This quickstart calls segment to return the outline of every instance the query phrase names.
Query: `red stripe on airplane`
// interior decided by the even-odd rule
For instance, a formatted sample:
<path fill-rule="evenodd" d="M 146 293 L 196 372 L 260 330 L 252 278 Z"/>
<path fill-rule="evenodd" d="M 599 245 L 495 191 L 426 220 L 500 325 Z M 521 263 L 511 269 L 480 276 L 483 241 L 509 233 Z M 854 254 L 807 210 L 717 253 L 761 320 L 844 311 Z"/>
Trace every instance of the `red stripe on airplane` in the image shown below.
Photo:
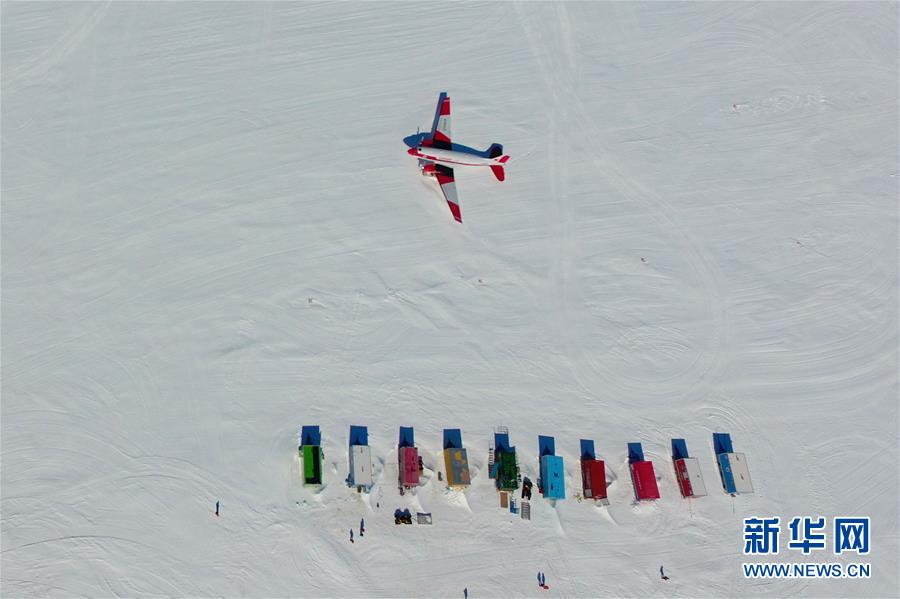
<path fill-rule="evenodd" d="M 452 202 L 448 201 L 448 205 L 456 221 L 462 223 L 460 209 L 458 205 Z"/>
<path fill-rule="evenodd" d="M 440 115 L 442 116 L 446 116 L 450 115 L 450 99 L 446 98 L 443 102 L 441 106 L 441 110 Z"/>
<path fill-rule="evenodd" d="M 450 139 L 447 135 L 440 131 L 435 131 L 434 138 L 436 140 L 441 142 L 450 143 Z"/>

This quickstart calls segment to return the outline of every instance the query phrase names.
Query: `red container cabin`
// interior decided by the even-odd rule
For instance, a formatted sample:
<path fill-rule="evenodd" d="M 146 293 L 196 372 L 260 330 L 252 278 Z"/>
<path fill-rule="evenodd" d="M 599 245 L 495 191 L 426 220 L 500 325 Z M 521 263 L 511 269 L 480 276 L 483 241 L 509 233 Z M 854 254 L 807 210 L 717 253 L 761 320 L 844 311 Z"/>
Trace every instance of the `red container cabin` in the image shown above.
<path fill-rule="evenodd" d="M 581 454 L 582 486 L 583 496 L 608 506 L 606 483 L 605 468 L 605 463 L 601 460 L 597 460 L 594 445 L 594 441 L 589 439 L 581 439 L 580 444 Z"/>
<path fill-rule="evenodd" d="M 698 459 L 689 456 L 685 440 L 680 438 L 672 438 L 672 456 L 676 476 L 682 496 L 686 498 L 697 497 L 701 497 L 707 494 Z"/>
<path fill-rule="evenodd" d="M 684 498 L 707 496 L 707 491 L 702 476 L 697 458 L 693 458 L 687 457 L 674 460 L 676 475 L 682 495 Z"/>
<path fill-rule="evenodd" d="M 419 477 L 420 473 L 418 452 L 414 440 L 414 431 L 412 427 L 401 427 L 399 432 L 398 455 L 399 484 L 401 491 L 405 488 L 415 487 L 419 485 Z"/>
<path fill-rule="evenodd" d="M 646 461 L 631 462 L 630 468 L 635 492 L 636 500 L 654 500 L 660 497 L 652 462 Z"/>
<path fill-rule="evenodd" d="M 419 478 L 418 455 L 417 448 L 413 447 L 399 447 L 400 484 L 404 487 L 414 487 L 419 485 Z"/>
<path fill-rule="evenodd" d="M 660 497 L 652 462 L 645 460 L 641 444 L 636 442 L 634 443 L 628 443 L 628 456 L 631 476 L 637 500 L 654 500 Z"/>
<path fill-rule="evenodd" d="M 593 499 L 603 502 L 607 502 L 607 494 L 605 470 L 605 464 L 602 460 L 590 459 L 581 459 L 582 472 L 583 494 L 585 498 Z"/>

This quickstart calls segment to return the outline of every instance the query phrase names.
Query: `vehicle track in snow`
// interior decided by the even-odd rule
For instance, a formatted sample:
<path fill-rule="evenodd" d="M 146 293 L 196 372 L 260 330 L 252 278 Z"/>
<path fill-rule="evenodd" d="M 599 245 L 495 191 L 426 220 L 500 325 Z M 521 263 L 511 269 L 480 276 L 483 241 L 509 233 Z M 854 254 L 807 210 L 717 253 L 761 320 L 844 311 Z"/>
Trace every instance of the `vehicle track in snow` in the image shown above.
<path fill-rule="evenodd" d="M 516 11 L 552 102 L 551 109 L 569 122 L 565 130 L 581 130 L 586 141 L 582 147 L 596 169 L 596 177 L 607 182 L 631 203 L 642 207 L 655 226 L 679 244 L 680 252 L 670 247 L 670 253 L 689 256 L 692 274 L 700 279 L 707 313 L 713 320 L 714 328 L 703 348 L 685 363 L 679 354 L 696 351 L 683 332 L 673 327 L 652 329 L 648 338 L 645 332 L 624 330 L 609 352 L 636 333 L 647 341 L 626 344 L 618 358 L 626 363 L 634 359 L 628 355 L 662 351 L 664 357 L 667 345 L 676 348 L 675 369 L 662 378 L 667 381 L 678 379 L 689 387 L 702 386 L 703 380 L 718 363 L 725 321 L 721 276 L 710 253 L 692 231 L 681 223 L 677 209 L 668 201 L 641 182 L 641 176 L 624 170 L 579 95 L 578 51 L 566 5 L 553 5 L 552 13 L 545 16 L 541 7 L 516 5 Z M 564 238 L 558 270 L 566 274 L 559 277 L 564 318 L 570 331 L 592 330 L 587 324 L 591 319 L 582 306 L 575 308 L 571 306 L 573 296 L 583 303 L 584 295 L 578 287 L 577 274 L 572 273 L 577 256 L 574 252 L 574 229 L 565 197 L 555 188 Z M 611 366 L 599 364 L 600 356 L 583 352 L 572 359 L 576 371 L 583 370 L 582 361 L 594 372 L 590 378 L 614 382 L 625 373 L 619 370 L 616 377 L 609 377 Z M 567 164 L 572 159 L 564 150 L 561 156 L 557 146 L 565 147 L 565 143 L 554 144 L 552 164 Z M 556 181 L 557 177 L 567 177 L 568 173 L 557 167 L 550 175 L 553 179 L 550 185 L 565 185 Z M 538 28 L 532 21 L 539 11 L 542 25 L 553 23 L 551 27 Z M 584 390 L 590 390 L 591 384 L 585 384 L 587 374 L 577 374 Z M 646 388 L 647 379 L 642 374 L 637 390 Z M 564 56 L 564 60 L 550 63 L 550 55 Z M 585 348 L 584 340 L 570 345 Z"/>

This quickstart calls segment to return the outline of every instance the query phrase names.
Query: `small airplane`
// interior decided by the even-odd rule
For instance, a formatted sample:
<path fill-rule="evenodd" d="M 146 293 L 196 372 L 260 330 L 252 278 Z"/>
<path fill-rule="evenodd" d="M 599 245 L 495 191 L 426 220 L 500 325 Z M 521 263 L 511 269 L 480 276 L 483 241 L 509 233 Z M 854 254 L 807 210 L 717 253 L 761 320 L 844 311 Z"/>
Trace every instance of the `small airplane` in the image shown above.
<path fill-rule="evenodd" d="M 454 219 L 458 222 L 462 222 L 460 208 L 455 183 L 454 166 L 489 166 L 499 182 L 505 179 L 504 164 L 509 160 L 509 156 L 503 154 L 502 144 L 495 143 L 483 152 L 452 143 L 450 123 L 450 100 L 446 92 L 442 92 L 438 99 L 436 112 L 431 132 L 417 136 L 415 146 L 408 150 L 408 154 L 419 159 L 419 167 L 423 176 L 431 176 L 437 179 Z"/>

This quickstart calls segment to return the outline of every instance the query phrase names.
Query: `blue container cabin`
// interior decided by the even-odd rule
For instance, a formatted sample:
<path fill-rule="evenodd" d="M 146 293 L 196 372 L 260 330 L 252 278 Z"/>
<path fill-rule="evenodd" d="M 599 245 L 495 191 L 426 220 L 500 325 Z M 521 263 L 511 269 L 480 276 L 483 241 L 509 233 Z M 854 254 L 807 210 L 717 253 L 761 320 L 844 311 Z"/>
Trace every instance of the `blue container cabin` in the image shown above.
<path fill-rule="evenodd" d="M 754 492 L 746 457 L 743 453 L 734 452 L 731 439 L 729 433 L 713 433 L 713 443 L 720 475 L 724 490 L 731 495 Z"/>
<path fill-rule="evenodd" d="M 543 436 L 539 436 L 539 445 L 540 467 L 541 478 L 539 482 L 539 488 L 546 499 L 565 499 L 564 471 L 563 457 L 555 455 L 555 441 L 553 437 Z"/>

